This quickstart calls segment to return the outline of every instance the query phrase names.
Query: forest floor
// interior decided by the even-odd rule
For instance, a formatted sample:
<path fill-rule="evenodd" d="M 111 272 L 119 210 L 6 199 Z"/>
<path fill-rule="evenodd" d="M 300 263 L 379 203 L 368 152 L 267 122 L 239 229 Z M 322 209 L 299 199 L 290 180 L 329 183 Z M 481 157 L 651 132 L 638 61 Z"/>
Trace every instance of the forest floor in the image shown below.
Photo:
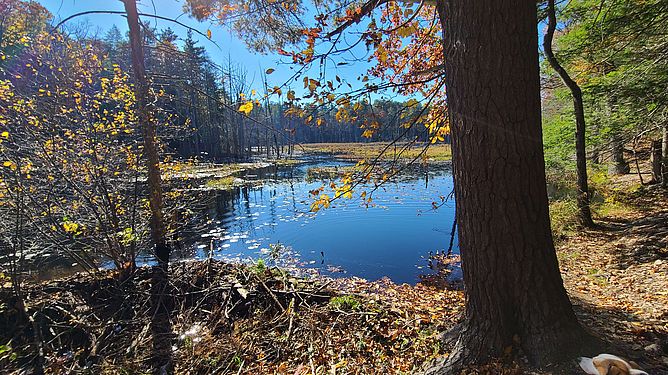
<path fill-rule="evenodd" d="M 629 357 L 637 362 L 651 374 L 668 373 L 668 191 L 657 186 L 639 187 L 636 174 L 611 179 L 612 187 L 617 193 L 614 209 L 600 212 L 596 221 L 599 227 L 591 229 L 579 229 L 558 244 L 557 251 L 564 281 L 582 323 L 598 335 L 610 341 L 619 351 L 620 355 Z"/>
<path fill-rule="evenodd" d="M 360 374 L 414 374 L 427 362 L 449 351 L 441 340 L 441 333 L 453 328 L 464 310 L 463 292 L 426 281 L 415 285 L 396 285 L 387 279 L 371 282 L 355 278 L 305 280 L 292 277 L 279 270 L 256 266 L 235 266 L 216 261 L 174 263 L 170 269 L 170 293 L 167 301 L 172 308 L 171 327 L 174 333 L 173 360 L 176 373 L 286 374 Z M 668 193 L 656 186 L 639 188 L 632 175 L 609 180 L 615 191 L 615 204 L 599 211 L 597 220 L 601 227 L 570 232 L 558 242 L 558 254 L 563 278 L 581 322 L 596 334 L 612 343 L 608 352 L 636 361 L 650 374 L 667 374 L 668 363 Z M 151 355 L 149 294 L 152 274 L 150 268 L 140 268 L 132 279 L 119 280 L 117 272 L 107 271 L 92 275 L 81 275 L 24 286 L 27 314 L 22 314 L 5 281 L 1 289 L 0 344 L 0 369 L 17 373 L 34 364 L 35 343 L 34 328 L 38 326 L 48 372 L 143 373 L 149 370 Z M 468 370 L 465 374 L 582 374 L 575 363 L 559 372 L 532 370 L 520 363 L 497 363 Z"/>

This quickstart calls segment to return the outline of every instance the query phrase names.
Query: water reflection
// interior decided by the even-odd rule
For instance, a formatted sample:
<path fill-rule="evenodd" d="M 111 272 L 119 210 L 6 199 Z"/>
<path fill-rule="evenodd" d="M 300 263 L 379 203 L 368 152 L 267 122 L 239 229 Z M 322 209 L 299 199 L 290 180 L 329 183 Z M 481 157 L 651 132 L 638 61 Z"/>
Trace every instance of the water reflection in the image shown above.
<path fill-rule="evenodd" d="M 310 212 L 309 191 L 322 186 L 322 181 L 313 181 L 306 178 L 308 168 L 345 167 L 347 163 L 326 159 L 293 167 L 271 168 L 246 173 L 240 177 L 246 180 L 262 180 L 261 184 L 239 187 L 230 190 L 209 192 L 200 225 L 183 232 L 183 248 L 180 257 L 204 259 L 211 257 L 239 262 L 253 262 L 260 258 L 298 268 L 303 272 L 363 277 L 372 280 L 387 276 L 396 282 L 416 283 L 419 274 L 428 273 L 426 256 L 431 252 L 442 251 L 448 248 L 454 215 L 454 202 L 448 200 L 437 210 L 432 210 L 432 202 L 440 202 L 439 196 L 447 196 L 452 190 L 453 183 L 449 167 L 443 166 L 427 170 L 416 167 L 376 191 L 373 196 L 375 207 L 365 207 L 359 199 L 334 201 L 332 208 L 315 213 Z M 273 251 L 272 244 L 280 244 L 280 257 Z M 358 188 L 356 196 L 365 188 Z"/>

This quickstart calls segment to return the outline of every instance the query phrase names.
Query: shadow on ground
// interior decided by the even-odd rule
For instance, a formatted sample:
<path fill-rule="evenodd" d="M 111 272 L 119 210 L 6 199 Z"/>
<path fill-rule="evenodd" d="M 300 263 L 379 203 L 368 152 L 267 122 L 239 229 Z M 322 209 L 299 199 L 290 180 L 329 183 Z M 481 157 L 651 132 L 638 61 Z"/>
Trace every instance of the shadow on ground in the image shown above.
<path fill-rule="evenodd" d="M 636 362 L 644 370 L 651 374 L 668 374 L 668 346 L 668 331 L 659 324 L 647 324 L 640 317 L 621 308 L 602 307 L 577 298 L 571 298 L 579 320 L 590 332 L 607 343 L 605 351 Z"/>

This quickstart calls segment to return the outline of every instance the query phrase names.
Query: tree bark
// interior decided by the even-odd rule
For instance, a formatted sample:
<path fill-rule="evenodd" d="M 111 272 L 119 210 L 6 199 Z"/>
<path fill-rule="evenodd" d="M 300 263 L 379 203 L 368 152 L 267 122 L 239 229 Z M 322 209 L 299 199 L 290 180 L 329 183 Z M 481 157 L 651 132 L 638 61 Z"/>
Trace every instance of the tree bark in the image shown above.
<path fill-rule="evenodd" d="M 662 168 L 663 164 L 662 147 L 662 140 L 653 140 L 651 144 L 651 153 L 650 157 L 652 176 L 652 183 L 660 183 L 662 178 Z"/>
<path fill-rule="evenodd" d="M 148 190 L 151 215 L 150 223 L 151 235 L 158 264 L 153 271 L 151 291 L 151 309 L 152 315 L 151 326 L 153 346 L 154 372 L 159 373 L 171 372 L 171 326 L 169 318 L 171 309 L 165 297 L 168 289 L 168 271 L 170 248 L 167 242 L 166 229 L 164 222 L 161 177 L 157 139 L 157 131 L 149 98 L 149 89 L 145 66 L 145 60 L 138 14 L 135 0 L 122 0 L 127 16 L 131 54 L 131 60 L 135 81 L 138 120 L 143 132 L 144 146 L 144 153 L 148 177 Z"/>
<path fill-rule="evenodd" d="M 664 125 L 662 131 L 662 163 L 661 184 L 664 188 L 668 187 L 668 125 Z"/>
<path fill-rule="evenodd" d="M 584 354 L 579 347 L 588 337 L 577 321 L 562 281 L 550 229 L 542 137 L 538 55 L 537 50 L 537 11 L 535 2 L 526 0 L 450 0 L 436 3 L 444 32 L 445 71 L 452 144 L 457 220 L 466 296 L 466 311 L 458 341 L 447 360 L 430 368 L 426 373 L 445 374 L 462 365 L 481 363 L 520 349 L 532 363 L 540 365 Z"/>
<path fill-rule="evenodd" d="M 575 144 L 576 152 L 577 186 L 578 190 L 577 203 L 579 211 L 579 220 L 582 225 L 593 228 L 594 224 L 591 214 L 587 172 L 586 147 L 585 135 L 586 129 L 582 92 L 578 84 L 571 78 L 566 70 L 560 65 L 553 52 L 552 47 L 552 43 L 557 21 L 556 19 L 555 4 L 554 0 L 548 0 L 547 17 L 548 15 L 548 27 L 543 42 L 543 46 L 546 57 L 551 66 L 558 74 L 562 80 L 570 90 L 572 95 L 576 122 Z"/>
<path fill-rule="evenodd" d="M 155 122 L 152 118 L 152 109 L 149 100 L 149 88 L 144 63 L 144 52 L 141 37 L 140 27 L 136 4 L 136 0 L 122 0 L 125 6 L 129 30 L 132 66 L 135 79 L 135 86 L 139 124 L 143 131 L 144 153 L 148 177 L 149 199 L 151 214 L 150 226 L 152 239 L 155 246 L 156 257 L 161 264 L 167 265 L 169 260 L 169 248 L 166 241 L 166 228 L 164 223 L 161 178 L 157 140 L 157 131 Z"/>
<path fill-rule="evenodd" d="M 612 138 L 611 143 L 611 148 L 612 158 L 613 164 L 609 170 L 610 174 L 619 175 L 628 174 L 630 171 L 630 167 L 628 163 L 624 158 L 623 151 L 624 153 L 624 144 L 622 140 L 618 134 L 614 134 Z"/>

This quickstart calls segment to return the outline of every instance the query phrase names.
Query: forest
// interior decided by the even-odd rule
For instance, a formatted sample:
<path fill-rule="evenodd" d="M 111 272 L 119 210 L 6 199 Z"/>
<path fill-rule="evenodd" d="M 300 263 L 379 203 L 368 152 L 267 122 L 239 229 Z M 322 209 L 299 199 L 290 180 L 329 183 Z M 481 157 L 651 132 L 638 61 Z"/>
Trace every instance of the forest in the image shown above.
<path fill-rule="evenodd" d="M 0 0 L 0 372 L 9 374 L 96 373 L 113 374 L 668 374 L 668 32 L 668 0 L 442 0 L 340 0 L 202 0 L 89 2 L 76 0 Z"/>

